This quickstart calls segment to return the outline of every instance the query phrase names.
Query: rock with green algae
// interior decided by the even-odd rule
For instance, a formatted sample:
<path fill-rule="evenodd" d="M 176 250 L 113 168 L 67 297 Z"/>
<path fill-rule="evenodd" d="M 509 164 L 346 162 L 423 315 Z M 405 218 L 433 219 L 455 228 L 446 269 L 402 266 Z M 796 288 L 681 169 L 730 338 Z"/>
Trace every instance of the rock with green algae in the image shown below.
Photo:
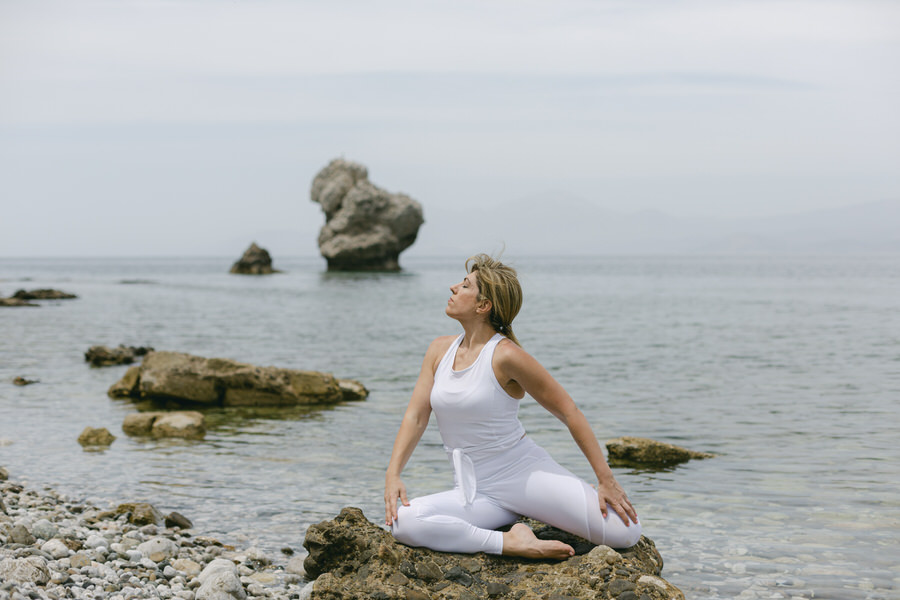
<path fill-rule="evenodd" d="M 483 554 L 465 554 L 445 553 L 401 545 L 386 531 L 367 520 L 360 509 L 347 507 L 335 519 L 314 525 L 308 529 L 304 545 L 309 552 L 304 564 L 307 577 L 314 580 L 310 600 L 419 599 L 468 600 L 495 598 L 506 598 L 522 600 L 554 599 L 683 600 L 684 596 L 679 589 L 659 576 L 664 563 L 651 539 L 644 537 L 632 548 L 617 551 L 605 546 L 597 546 L 548 526 L 529 521 L 539 537 L 559 539 L 573 544 L 578 554 L 564 561 L 539 561 Z"/>
<path fill-rule="evenodd" d="M 713 457 L 713 454 L 691 450 L 668 443 L 640 437 L 625 436 L 605 442 L 610 464 L 616 466 L 625 466 L 641 468 L 665 468 L 694 459 L 704 459 Z"/>

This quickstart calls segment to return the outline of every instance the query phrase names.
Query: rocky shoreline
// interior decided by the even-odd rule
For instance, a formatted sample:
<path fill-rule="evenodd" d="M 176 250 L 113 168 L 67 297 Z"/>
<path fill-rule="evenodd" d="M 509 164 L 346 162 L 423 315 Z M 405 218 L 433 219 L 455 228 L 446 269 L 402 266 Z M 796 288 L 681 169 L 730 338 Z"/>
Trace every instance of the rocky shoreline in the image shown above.
<path fill-rule="evenodd" d="M 296 600 L 309 597 L 312 586 L 305 581 L 301 555 L 290 558 L 285 565 L 276 565 L 274 558 L 255 548 L 237 549 L 190 529 L 190 522 L 175 513 L 166 518 L 148 504 L 121 504 L 111 509 L 102 509 L 50 490 L 39 492 L 7 480 L 7 473 L 0 467 L 0 600 L 59 599 L 65 598 L 119 600 L 150 598 L 193 600 L 222 600 L 256 598 L 276 600 Z"/>

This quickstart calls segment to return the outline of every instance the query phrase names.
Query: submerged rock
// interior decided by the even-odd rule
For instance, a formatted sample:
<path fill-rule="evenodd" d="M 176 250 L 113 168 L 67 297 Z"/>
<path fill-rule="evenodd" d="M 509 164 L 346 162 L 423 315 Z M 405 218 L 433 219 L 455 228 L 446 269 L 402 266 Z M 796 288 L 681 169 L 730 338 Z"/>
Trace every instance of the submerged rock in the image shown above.
<path fill-rule="evenodd" d="M 311 200 L 321 205 L 326 217 L 326 223 L 321 229 L 318 241 L 321 254 L 326 258 L 329 271 L 399 271 L 399 254 L 415 242 L 419 228 L 424 222 L 421 205 L 405 194 L 390 193 L 369 182 L 367 170 L 363 165 L 335 158 L 314 177 L 311 190 Z"/>
<path fill-rule="evenodd" d="M 253 275 L 278 273 L 278 270 L 273 269 L 271 256 L 268 251 L 260 247 L 254 242 L 244 253 L 240 259 L 234 263 L 230 270 L 231 274 L 244 274 Z"/>
<path fill-rule="evenodd" d="M 361 384 L 348 380 L 342 388 L 342 381 L 327 373 L 271 367 L 260 367 L 223 358 L 208 358 L 173 352 L 150 352 L 140 366 L 130 369 L 121 380 L 112 386 L 108 393 L 114 397 L 130 397 L 195 404 L 234 406 L 267 406 L 333 403 L 348 399 L 354 399 L 369 394 Z"/>
<path fill-rule="evenodd" d="M 18 376 L 13 379 L 13 384 L 17 386 L 25 386 L 29 385 L 40 382 L 37 380 L 32 380 L 19 376 Z"/>
<path fill-rule="evenodd" d="M 609 462 L 614 465 L 622 466 L 662 468 L 695 459 L 712 458 L 712 454 L 690 450 L 675 445 L 646 438 L 624 436 L 606 442 Z"/>
<path fill-rule="evenodd" d="M 313 525 L 308 529 L 304 545 L 310 553 L 303 563 L 307 577 L 314 580 L 310 599 L 400 599 L 421 598 L 474 599 L 501 597 L 534 600 L 550 598 L 605 599 L 609 598 L 659 600 L 685 598 L 680 590 L 660 577 L 663 561 L 652 541 L 643 536 L 635 547 L 620 551 L 603 546 L 593 546 L 583 540 L 578 545 L 583 553 L 562 561 L 537 561 L 490 555 L 445 553 L 401 545 L 385 530 L 368 521 L 358 508 L 344 508 L 336 519 Z M 534 528 L 537 535 L 545 539 L 553 537 L 569 542 L 573 536 L 547 526 Z"/>
<path fill-rule="evenodd" d="M 131 364 L 135 361 L 136 357 L 143 356 L 154 350 L 152 347 L 139 347 L 119 345 L 117 348 L 110 348 L 106 346 L 96 345 L 89 348 L 85 353 L 85 360 L 95 367 L 127 364 Z"/>

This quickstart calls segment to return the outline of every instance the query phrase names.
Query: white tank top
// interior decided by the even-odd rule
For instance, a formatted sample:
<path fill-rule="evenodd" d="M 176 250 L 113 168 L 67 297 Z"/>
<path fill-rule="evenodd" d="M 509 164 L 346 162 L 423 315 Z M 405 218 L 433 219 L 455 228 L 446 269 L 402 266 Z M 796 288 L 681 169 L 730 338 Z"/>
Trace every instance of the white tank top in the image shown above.
<path fill-rule="evenodd" d="M 480 457 L 490 455 L 492 450 L 511 448 L 526 433 L 518 418 L 519 401 L 508 394 L 497 380 L 492 367 L 492 357 L 497 344 L 505 338 L 498 332 L 487 342 L 472 365 L 459 371 L 452 370 L 456 354 L 464 335 L 459 336 L 444 355 L 436 370 L 430 399 L 444 445 L 449 453 L 457 448 L 477 462 Z"/>

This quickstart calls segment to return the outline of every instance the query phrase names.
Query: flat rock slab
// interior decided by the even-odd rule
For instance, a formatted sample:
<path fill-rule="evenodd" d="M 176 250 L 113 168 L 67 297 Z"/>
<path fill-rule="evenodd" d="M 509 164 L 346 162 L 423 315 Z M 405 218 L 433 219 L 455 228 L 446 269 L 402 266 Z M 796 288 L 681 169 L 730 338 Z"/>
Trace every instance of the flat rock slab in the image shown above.
<path fill-rule="evenodd" d="M 306 404 L 329 404 L 341 401 L 364 399 L 369 393 L 361 383 L 350 380 L 339 380 L 329 373 L 270 367 L 260 367 L 223 358 L 207 358 L 176 352 L 149 352 L 140 366 L 129 369 L 121 380 L 112 386 L 108 393 L 114 397 L 129 397 L 198 405 L 249 406 L 288 406 Z"/>
<path fill-rule="evenodd" d="M 310 553 L 304 562 L 307 577 L 314 580 L 310 599 L 321 600 L 440 598 L 450 600 L 501 598 L 516 598 L 520 600 L 542 600 L 550 598 L 607 599 L 611 598 L 657 600 L 684 600 L 682 592 L 659 576 L 663 562 L 652 541 L 644 536 L 633 548 L 619 551 L 603 546 L 594 546 L 583 540 L 577 545 L 583 552 L 564 561 L 537 561 L 490 555 L 445 553 L 405 546 L 396 542 L 388 532 L 367 520 L 358 508 L 347 507 L 335 519 L 310 526 L 303 544 Z M 545 525 L 530 522 L 539 537 L 561 539 L 570 543 L 573 536 Z"/>

